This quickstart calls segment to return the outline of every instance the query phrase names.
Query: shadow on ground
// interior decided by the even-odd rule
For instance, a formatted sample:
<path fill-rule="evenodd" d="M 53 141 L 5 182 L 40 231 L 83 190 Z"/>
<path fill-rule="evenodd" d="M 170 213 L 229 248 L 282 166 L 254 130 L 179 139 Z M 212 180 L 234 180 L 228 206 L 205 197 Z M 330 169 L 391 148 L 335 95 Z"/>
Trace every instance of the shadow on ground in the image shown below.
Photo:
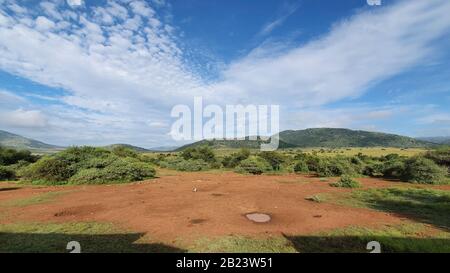
<path fill-rule="evenodd" d="M 159 243 L 134 243 L 145 234 L 139 233 L 117 234 L 93 235 L 85 235 L 53 233 L 0 233 L 0 252 L 29 253 L 39 252 L 62 253 L 67 253 L 71 251 L 66 249 L 67 243 L 71 241 L 76 241 L 80 243 L 81 247 L 81 252 L 86 253 L 101 253 L 105 252 L 110 253 L 130 252 L 135 253 L 175 253 L 186 252 L 185 250 Z"/>
<path fill-rule="evenodd" d="M 6 188 L 0 188 L 0 192 L 5 191 L 11 191 L 20 189 L 20 187 L 8 187 Z"/>
<path fill-rule="evenodd" d="M 450 209 L 450 193 L 445 191 L 421 189 L 408 189 L 388 188 L 390 189 L 369 190 L 354 192 L 353 197 L 351 197 L 361 202 L 366 206 L 373 209 L 394 213 L 407 218 L 424 223 L 430 224 L 442 229 L 449 231 L 450 229 L 450 219 L 449 215 Z"/>
<path fill-rule="evenodd" d="M 404 253 L 417 252 L 421 253 L 425 252 L 438 253 L 446 253 L 450 252 L 450 239 L 422 238 L 400 237 L 376 236 L 287 236 L 283 236 L 289 241 L 290 241 L 296 250 L 301 253 L 355 253 L 368 253 L 372 250 L 366 250 L 367 243 L 371 241 L 376 241 L 380 243 L 381 247 L 381 252 L 397 252 Z"/>

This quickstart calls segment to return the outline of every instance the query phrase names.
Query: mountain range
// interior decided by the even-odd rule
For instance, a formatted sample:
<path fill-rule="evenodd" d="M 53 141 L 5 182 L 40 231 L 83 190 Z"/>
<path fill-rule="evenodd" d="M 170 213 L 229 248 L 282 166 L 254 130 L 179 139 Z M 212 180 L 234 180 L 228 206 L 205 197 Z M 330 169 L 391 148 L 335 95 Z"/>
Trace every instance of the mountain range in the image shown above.
<path fill-rule="evenodd" d="M 350 147 L 397 147 L 401 148 L 418 147 L 427 147 L 434 146 L 438 144 L 450 144 L 450 138 L 441 137 L 431 138 L 413 138 L 399 135 L 377 132 L 373 132 L 340 128 L 313 128 L 301 130 L 288 130 L 280 132 L 278 136 L 271 136 L 279 138 L 279 148 L 293 148 L 322 147 L 327 148 Z M 165 146 L 149 149 L 144 148 L 127 144 L 112 144 L 103 147 L 110 149 L 117 146 L 122 146 L 133 149 L 138 152 L 163 151 L 177 151 L 182 150 L 188 147 L 193 147 L 201 145 L 207 145 L 217 149 L 224 148 L 259 148 L 261 143 L 265 142 L 258 137 L 257 140 L 250 140 L 248 137 L 242 140 L 202 140 L 179 147 Z M 40 141 L 25 137 L 5 131 L 0 130 L 0 146 L 16 148 L 17 149 L 26 149 L 34 151 L 56 151 L 64 149 L 64 147 L 45 143 Z"/>

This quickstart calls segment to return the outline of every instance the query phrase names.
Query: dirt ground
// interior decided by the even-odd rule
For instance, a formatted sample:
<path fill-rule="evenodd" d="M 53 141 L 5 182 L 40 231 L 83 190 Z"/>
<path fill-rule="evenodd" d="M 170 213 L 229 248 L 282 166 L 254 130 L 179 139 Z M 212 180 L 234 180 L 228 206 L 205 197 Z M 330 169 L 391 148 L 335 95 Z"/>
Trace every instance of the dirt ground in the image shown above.
<path fill-rule="evenodd" d="M 11 183 L 0 183 L 0 203 L 23 198 L 28 198 L 49 192 L 67 191 L 49 201 L 25 206 L 9 206 L 0 207 L 4 214 L 0 219 L 0 224 L 19 222 L 68 222 L 89 221 L 110 222 L 134 231 L 143 232 L 152 238 L 169 242 L 178 238 L 191 239 L 208 236 L 237 235 L 296 234 L 306 234 L 350 226 L 377 227 L 410 221 L 397 215 L 360 208 L 355 208 L 326 203 L 319 203 L 306 200 L 306 197 L 318 194 L 349 191 L 348 189 L 336 188 L 328 185 L 333 179 L 323 181 L 318 178 L 298 175 L 276 175 L 248 176 L 232 173 L 198 173 L 177 173 L 152 180 L 129 184 L 115 185 L 44 187 L 16 187 Z M 359 179 L 365 188 L 398 186 L 399 183 L 370 178 Z M 253 212 L 268 213 L 273 219 L 267 223 L 252 223 L 244 215 Z"/>

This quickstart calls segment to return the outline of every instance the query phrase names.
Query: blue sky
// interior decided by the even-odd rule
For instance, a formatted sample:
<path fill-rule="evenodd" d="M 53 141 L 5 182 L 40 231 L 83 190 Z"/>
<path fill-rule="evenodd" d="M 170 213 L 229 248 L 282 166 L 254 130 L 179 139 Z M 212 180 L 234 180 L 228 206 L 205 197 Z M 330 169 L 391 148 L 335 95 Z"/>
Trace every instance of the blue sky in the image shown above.
<path fill-rule="evenodd" d="M 323 0 L 275 1 L 239 0 L 224 1 L 214 0 L 101 0 L 97 1 L 78 0 L 24 1 L 0 0 L 0 128 L 58 145 L 126 143 L 148 147 L 176 144 L 169 134 L 173 120 L 170 116 L 171 107 L 181 103 L 191 105 L 194 96 L 202 96 L 207 104 L 279 104 L 281 114 L 281 129 L 298 129 L 314 127 L 339 127 L 388 132 L 412 136 L 450 136 L 450 15 L 450 2 L 446 0 L 423 1 L 419 0 L 383 0 L 381 6 L 368 6 L 365 0 L 331 1 Z"/>

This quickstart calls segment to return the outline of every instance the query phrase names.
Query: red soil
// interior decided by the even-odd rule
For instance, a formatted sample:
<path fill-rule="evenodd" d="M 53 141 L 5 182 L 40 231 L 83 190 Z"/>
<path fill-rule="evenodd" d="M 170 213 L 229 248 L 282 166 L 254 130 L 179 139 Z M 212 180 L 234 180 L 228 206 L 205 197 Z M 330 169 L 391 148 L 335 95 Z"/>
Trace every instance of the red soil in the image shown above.
<path fill-rule="evenodd" d="M 0 211 L 7 211 L 0 219 L 0 223 L 39 221 L 59 222 L 90 221 L 111 222 L 134 231 L 147 233 L 151 237 L 159 240 L 172 241 L 178 238 L 190 238 L 236 234 L 242 235 L 275 234 L 305 234 L 355 225 L 359 226 L 374 227 L 400 223 L 407 220 L 391 214 L 364 209 L 354 208 L 327 203 L 319 203 L 306 200 L 308 196 L 323 193 L 336 193 L 350 191 L 346 189 L 331 187 L 327 184 L 331 181 L 321 181 L 317 178 L 297 175 L 269 176 L 247 176 L 231 173 L 220 173 L 216 174 L 199 172 L 178 174 L 137 183 L 118 185 L 52 187 L 24 187 L 8 190 L 0 190 L 0 203 L 4 201 L 30 197 L 50 191 L 71 191 L 49 202 L 20 207 L 0 207 Z M 400 183 L 368 178 L 357 179 L 367 188 L 398 186 Z M 244 215 L 252 212 L 262 212 L 270 215 L 273 219 L 268 223 L 260 224 L 249 221 Z"/>

